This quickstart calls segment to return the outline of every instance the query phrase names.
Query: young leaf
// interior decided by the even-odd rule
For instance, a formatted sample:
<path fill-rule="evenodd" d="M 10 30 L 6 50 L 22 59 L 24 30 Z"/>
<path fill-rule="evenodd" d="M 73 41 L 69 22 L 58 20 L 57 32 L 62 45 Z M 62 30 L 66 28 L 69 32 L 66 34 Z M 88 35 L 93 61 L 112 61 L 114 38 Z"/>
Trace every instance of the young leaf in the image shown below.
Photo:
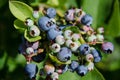
<path fill-rule="evenodd" d="M 24 21 L 28 18 L 34 19 L 33 18 L 32 14 L 33 10 L 31 7 L 24 3 L 19 1 L 9 1 L 9 7 L 12 14 L 17 18 L 22 21 Z"/>
<path fill-rule="evenodd" d="M 25 39 L 26 39 L 30 42 L 34 42 L 40 40 L 41 38 L 41 36 L 31 37 L 29 34 L 27 28 L 24 33 L 24 35 Z"/>
<path fill-rule="evenodd" d="M 17 19 L 14 21 L 14 26 L 17 30 L 18 29 L 22 31 L 26 31 L 24 30 L 27 29 L 27 25 L 26 27 L 23 22 Z"/>
<path fill-rule="evenodd" d="M 113 9 L 114 9 L 111 17 L 108 24 L 105 28 L 107 30 L 105 30 L 107 35 L 109 35 L 115 37 L 120 36 L 120 12 L 119 1 L 117 0 L 115 0 L 114 6 Z"/>

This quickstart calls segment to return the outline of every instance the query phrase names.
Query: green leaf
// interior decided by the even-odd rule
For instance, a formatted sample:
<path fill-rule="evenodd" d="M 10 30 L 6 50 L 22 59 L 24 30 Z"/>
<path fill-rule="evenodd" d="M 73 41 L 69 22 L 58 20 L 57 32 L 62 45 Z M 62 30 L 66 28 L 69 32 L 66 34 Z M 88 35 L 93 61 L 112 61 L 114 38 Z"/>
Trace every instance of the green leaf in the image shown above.
<path fill-rule="evenodd" d="M 24 3 L 19 1 L 9 1 L 9 7 L 12 14 L 17 18 L 22 21 L 24 21 L 28 18 L 34 19 L 33 18 L 32 14 L 33 10 L 31 7 Z"/>
<path fill-rule="evenodd" d="M 61 77 L 58 79 L 63 80 L 105 80 L 101 73 L 95 68 L 93 71 L 89 72 L 84 76 L 83 77 L 79 76 L 76 72 L 73 73 L 68 71 L 65 73 L 59 76 Z"/>
<path fill-rule="evenodd" d="M 119 2 L 120 1 L 116 0 L 115 1 L 113 9 L 115 9 L 111 12 L 113 12 L 108 24 L 105 28 L 106 35 L 109 35 L 115 37 L 120 36 L 120 11 Z"/>
<path fill-rule="evenodd" d="M 34 42 L 40 40 L 41 38 L 41 36 L 32 37 L 29 35 L 29 31 L 26 29 L 24 33 L 24 37 L 30 42 Z"/>
<path fill-rule="evenodd" d="M 6 59 L 7 59 L 7 53 L 6 52 L 2 53 L 4 54 L 0 59 L 0 64 L 1 62 L 0 69 L 0 70 L 4 67 Z"/>
<path fill-rule="evenodd" d="M 59 1 L 57 0 L 48 0 L 47 3 L 48 5 L 53 6 L 58 6 L 59 5 Z"/>
<path fill-rule="evenodd" d="M 25 26 L 23 22 L 17 19 L 14 21 L 14 26 L 17 30 L 18 29 L 23 32 L 25 31 L 26 28 L 27 30 L 27 26 Z"/>

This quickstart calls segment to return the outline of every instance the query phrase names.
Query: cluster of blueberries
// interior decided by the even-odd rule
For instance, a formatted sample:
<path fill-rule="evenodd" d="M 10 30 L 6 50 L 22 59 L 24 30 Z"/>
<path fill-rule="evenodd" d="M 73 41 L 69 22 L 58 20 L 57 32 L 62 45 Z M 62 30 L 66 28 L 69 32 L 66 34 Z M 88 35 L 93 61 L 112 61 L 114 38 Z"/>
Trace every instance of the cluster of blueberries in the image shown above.
<path fill-rule="evenodd" d="M 67 71 L 74 72 L 78 73 L 78 75 L 82 76 L 86 75 L 88 71 L 90 71 L 94 69 L 94 63 L 100 62 L 102 58 L 100 51 L 93 47 L 95 44 L 101 45 L 102 50 L 106 53 L 112 53 L 114 49 L 114 47 L 112 43 L 110 42 L 104 42 L 104 35 L 103 37 L 104 29 L 101 27 L 99 28 L 95 31 L 91 26 L 93 20 L 91 15 L 85 13 L 82 9 L 72 8 L 66 11 L 64 18 L 66 22 L 66 24 L 65 25 L 61 24 L 58 25 L 55 19 L 55 17 L 57 14 L 56 10 L 53 8 L 48 8 L 44 13 L 45 15 L 41 17 L 39 17 L 39 14 L 36 10 L 33 15 L 36 19 L 37 17 L 37 21 L 36 25 L 32 19 L 26 19 L 25 24 L 26 25 L 28 26 L 28 32 L 31 37 L 34 37 L 46 34 L 45 37 L 46 37 L 45 40 L 48 40 L 49 44 L 46 43 L 48 49 L 43 49 L 39 47 L 45 45 L 40 45 L 41 42 L 42 44 L 41 40 L 32 42 L 27 41 L 23 36 L 22 41 L 22 43 L 19 48 L 19 53 L 23 54 L 25 56 L 27 63 L 25 67 L 25 72 L 31 80 L 35 80 L 36 76 L 36 75 L 38 72 L 38 68 L 36 64 L 34 63 L 32 63 L 32 61 L 36 62 L 40 62 L 42 61 L 47 57 L 43 66 L 44 67 L 39 70 L 39 74 L 42 76 L 46 76 L 46 80 L 58 80 L 60 74 L 64 74 Z M 40 34 L 40 32 L 44 32 L 44 34 Z M 71 58 L 74 57 L 74 59 Z"/>

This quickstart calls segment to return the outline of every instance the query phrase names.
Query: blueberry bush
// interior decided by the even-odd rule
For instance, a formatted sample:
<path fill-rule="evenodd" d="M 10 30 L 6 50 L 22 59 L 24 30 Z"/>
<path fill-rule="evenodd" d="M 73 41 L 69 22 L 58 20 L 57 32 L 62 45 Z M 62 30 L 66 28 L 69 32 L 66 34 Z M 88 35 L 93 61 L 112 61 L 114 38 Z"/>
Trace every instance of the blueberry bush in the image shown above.
<path fill-rule="evenodd" d="M 59 0 L 18 0 L 5 0 L 0 2 L 0 9 L 1 13 L 0 14 L 0 38 L 1 36 L 0 45 L 0 63 L 1 61 L 0 70 L 0 79 L 3 80 L 61 80 L 81 80 L 79 79 L 86 80 L 119 80 L 120 64 L 119 65 L 120 59 L 119 55 L 120 49 L 119 51 L 120 45 L 119 46 L 120 36 L 120 4 L 120 0 L 95 0 L 94 2 L 91 0 L 63 0 L 65 1 Z"/>

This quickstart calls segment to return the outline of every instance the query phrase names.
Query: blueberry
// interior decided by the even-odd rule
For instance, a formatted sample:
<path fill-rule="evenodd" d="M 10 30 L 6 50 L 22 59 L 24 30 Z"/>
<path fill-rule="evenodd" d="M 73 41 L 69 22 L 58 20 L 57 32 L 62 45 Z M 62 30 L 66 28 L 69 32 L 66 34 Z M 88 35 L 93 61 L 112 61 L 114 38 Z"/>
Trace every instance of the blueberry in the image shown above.
<path fill-rule="evenodd" d="M 34 49 L 32 47 L 28 47 L 27 49 L 26 47 L 26 52 L 29 56 L 29 54 L 33 54 L 34 53 Z"/>
<path fill-rule="evenodd" d="M 86 55 L 86 54 L 90 53 L 90 48 L 88 44 L 82 44 L 82 46 L 81 44 L 79 48 L 78 48 L 80 52 L 82 55 Z"/>
<path fill-rule="evenodd" d="M 26 41 L 26 46 L 28 47 L 32 47 L 33 49 L 37 49 L 39 46 L 39 41 L 34 42 L 30 42 Z"/>
<path fill-rule="evenodd" d="M 85 56 L 86 60 L 86 61 L 91 62 L 92 62 L 94 58 L 92 54 L 88 54 Z"/>
<path fill-rule="evenodd" d="M 88 42 L 95 42 L 97 38 L 96 35 L 93 34 L 91 35 L 87 38 Z"/>
<path fill-rule="evenodd" d="M 65 43 L 67 47 L 70 47 L 70 45 L 72 42 L 72 40 L 68 39 L 68 41 L 67 39 Z"/>
<path fill-rule="evenodd" d="M 84 25 L 90 26 L 92 23 L 93 19 L 91 15 L 85 14 L 87 15 L 84 15 L 81 19 L 81 23 Z"/>
<path fill-rule="evenodd" d="M 57 72 L 53 72 L 51 75 L 52 80 L 58 80 L 59 78 L 59 74 Z"/>
<path fill-rule="evenodd" d="M 29 28 L 29 32 L 30 36 L 35 37 L 40 35 L 40 31 L 37 26 L 34 25 Z"/>
<path fill-rule="evenodd" d="M 56 43 L 52 44 L 51 49 L 54 53 L 55 53 L 59 52 L 61 47 L 60 46 L 59 44 Z"/>
<path fill-rule="evenodd" d="M 76 71 L 77 71 L 77 72 L 80 76 L 84 76 L 88 71 L 87 67 L 83 65 L 79 65 Z"/>
<path fill-rule="evenodd" d="M 101 57 L 99 55 L 98 57 L 94 57 L 94 62 L 100 62 L 101 61 Z"/>
<path fill-rule="evenodd" d="M 93 62 L 89 62 L 87 66 L 89 72 L 90 71 L 94 69 L 94 63 Z"/>
<path fill-rule="evenodd" d="M 114 49 L 114 45 L 110 42 L 104 42 L 102 45 L 102 50 L 106 53 L 112 53 Z"/>
<path fill-rule="evenodd" d="M 34 25 L 34 21 L 31 19 L 26 19 L 25 24 L 25 25 L 29 26 L 29 27 Z"/>
<path fill-rule="evenodd" d="M 58 45 L 63 45 L 65 41 L 64 37 L 62 35 L 58 35 L 55 39 L 56 43 L 60 44 Z"/>
<path fill-rule="evenodd" d="M 25 44 L 23 43 L 22 42 L 19 46 L 18 51 L 20 54 L 26 54 L 26 48 L 27 48 Z"/>
<path fill-rule="evenodd" d="M 39 18 L 39 11 L 33 11 L 33 17 L 35 18 Z"/>
<path fill-rule="evenodd" d="M 101 41 L 100 42 L 104 41 L 104 36 L 101 34 L 97 34 L 96 37 L 97 37 L 97 41 Z"/>
<path fill-rule="evenodd" d="M 93 56 L 94 57 L 99 57 L 101 53 L 97 50 L 96 49 L 92 49 L 91 52 L 91 53 Z"/>
<path fill-rule="evenodd" d="M 74 33 L 70 30 L 66 30 L 64 33 L 64 37 L 67 39 L 72 39 L 72 34 Z"/>
<path fill-rule="evenodd" d="M 76 52 L 79 46 L 78 45 L 76 42 L 72 42 L 70 45 L 70 49 L 74 52 Z"/>
<path fill-rule="evenodd" d="M 72 55 L 72 54 L 71 50 L 66 47 L 62 47 L 60 51 L 57 55 L 57 57 L 60 61 L 64 61 L 65 62 L 69 60 L 70 60 L 70 59 Z"/>
<path fill-rule="evenodd" d="M 74 71 L 78 68 L 79 64 L 77 61 L 72 61 L 70 65 L 71 72 L 72 71 Z"/>
<path fill-rule="evenodd" d="M 46 63 L 44 67 L 44 69 L 47 74 L 47 75 L 51 75 L 55 70 L 55 69 L 54 65 L 50 63 Z"/>
<path fill-rule="evenodd" d="M 41 53 L 37 55 L 32 57 L 32 60 L 39 63 L 40 62 L 44 60 L 46 56 L 46 54 L 45 53 Z"/>
<path fill-rule="evenodd" d="M 38 21 L 38 25 L 41 30 L 46 31 L 47 31 L 52 28 L 55 28 L 57 26 L 52 22 L 54 21 L 52 21 L 47 17 L 43 16 L 45 17 L 41 17 Z"/>
<path fill-rule="evenodd" d="M 70 9 L 66 12 L 65 17 L 65 19 L 68 21 L 74 21 L 75 19 L 75 14 L 74 16 L 75 10 L 76 9 Z"/>
<path fill-rule="evenodd" d="M 35 78 L 38 71 L 38 68 L 36 64 L 27 64 L 25 67 L 25 72 L 28 76 L 31 80 L 32 79 Z"/>
<path fill-rule="evenodd" d="M 53 28 L 51 29 L 47 32 L 47 36 L 49 40 L 54 40 L 57 36 L 62 34 L 63 33 L 55 28 Z"/>
<path fill-rule="evenodd" d="M 56 15 L 56 10 L 53 8 L 48 8 L 46 13 L 49 18 L 54 18 Z"/>

